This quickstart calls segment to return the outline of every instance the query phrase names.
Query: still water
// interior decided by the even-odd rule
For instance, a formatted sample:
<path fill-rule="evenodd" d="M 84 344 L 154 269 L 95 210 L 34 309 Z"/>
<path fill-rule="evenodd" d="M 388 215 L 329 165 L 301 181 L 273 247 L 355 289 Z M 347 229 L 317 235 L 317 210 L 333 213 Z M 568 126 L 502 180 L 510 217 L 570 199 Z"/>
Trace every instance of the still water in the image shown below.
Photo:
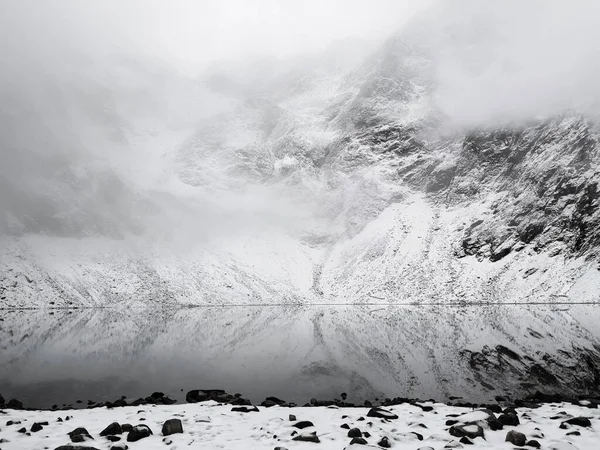
<path fill-rule="evenodd" d="M 519 396 L 537 391 L 572 393 L 600 393 L 600 307 L 591 305 L 496 305 L 492 306 L 324 306 L 222 307 L 171 309 L 105 309 L 0 311 L 0 395 L 22 400 L 26 407 L 45 407 L 73 403 L 77 400 L 111 401 L 124 396 L 133 399 L 159 390 L 183 402 L 188 389 L 222 388 L 231 393 L 239 392 L 257 403 L 271 395 L 301 404 L 313 397 L 330 400 L 347 391 L 349 401 L 360 402 L 382 396 L 445 399 L 456 395 L 475 402 L 492 400 L 495 395 Z"/>

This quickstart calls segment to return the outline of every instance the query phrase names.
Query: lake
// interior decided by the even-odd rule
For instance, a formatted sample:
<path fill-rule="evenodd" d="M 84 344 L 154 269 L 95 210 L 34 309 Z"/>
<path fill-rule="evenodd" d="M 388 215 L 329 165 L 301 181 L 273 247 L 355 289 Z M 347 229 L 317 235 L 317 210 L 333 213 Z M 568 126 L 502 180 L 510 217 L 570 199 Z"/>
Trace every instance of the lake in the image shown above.
<path fill-rule="evenodd" d="M 77 400 L 112 401 L 123 396 L 133 399 L 160 391 L 183 402 L 187 390 L 217 388 L 240 393 L 258 403 L 270 394 L 301 405 L 312 398 L 337 399 L 342 391 L 348 393 L 348 400 L 358 402 L 385 396 L 444 400 L 457 395 L 470 402 L 492 401 L 495 395 L 521 396 L 538 391 L 580 394 L 600 394 L 600 307 L 592 305 L 382 306 L 245 306 L 168 309 L 73 309 L 0 311 L 0 392 L 6 399 L 16 397 L 28 407 L 74 404 Z"/>

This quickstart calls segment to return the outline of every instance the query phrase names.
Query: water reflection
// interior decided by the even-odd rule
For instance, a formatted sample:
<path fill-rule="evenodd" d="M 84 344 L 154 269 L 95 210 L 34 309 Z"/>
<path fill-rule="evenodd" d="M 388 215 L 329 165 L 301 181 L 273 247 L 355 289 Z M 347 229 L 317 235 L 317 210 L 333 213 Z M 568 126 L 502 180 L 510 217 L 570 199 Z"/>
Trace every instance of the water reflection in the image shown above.
<path fill-rule="evenodd" d="M 450 396 L 462 396 L 472 401 L 487 401 L 499 394 L 520 395 L 537 390 L 584 393 L 599 392 L 600 349 L 600 307 L 580 305 L 568 307 L 499 305 L 458 308 L 445 306 L 239 307 L 179 309 L 115 309 L 0 312 L 0 394 L 22 399 L 26 406 L 47 407 L 55 403 L 73 403 L 76 399 L 113 400 L 121 396 L 138 397 L 159 390 L 181 400 L 188 389 L 219 387 L 231 392 L 240 392 L 257 402 L 271 394 L 301 404 L 313 397 L 331 399 L 346 391 L 353 402 L 384 395 L 444 399 Z"/>

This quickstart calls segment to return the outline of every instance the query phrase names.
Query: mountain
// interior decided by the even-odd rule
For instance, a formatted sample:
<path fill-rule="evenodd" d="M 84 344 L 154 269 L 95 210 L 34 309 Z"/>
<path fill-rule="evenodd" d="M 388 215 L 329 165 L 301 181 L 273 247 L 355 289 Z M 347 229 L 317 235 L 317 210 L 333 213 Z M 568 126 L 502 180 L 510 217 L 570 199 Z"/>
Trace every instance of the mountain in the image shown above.
<path fill-rule="evenodd" d="M 448 36 L 460 44 L 465 37 L 451 28 L 430 34 L 415 26 L 402 31 L 366 57 L 333 58 L 339 51 L 300 61 L 265 60 L 256 65 L 218 65 L 196 80 L 150 65 L 119 60 L 92 78 L 77 64 L 71 73 L 76 81 L 67 86 L 61 76 L 55 83 L 4 103 L 2 124 L 8 137 L 0 181 L 2 188 L 0 304 L 6 307 L 89 305 L 336 303 L 433 303 L 597 301 L 600 295 L 599 128 L 597 119 L 582 110 L 563 109 L 546 114 L 455 126 L 439 99 L 447 88 L 438 77 L 446 55 L 437 46 Z"/>

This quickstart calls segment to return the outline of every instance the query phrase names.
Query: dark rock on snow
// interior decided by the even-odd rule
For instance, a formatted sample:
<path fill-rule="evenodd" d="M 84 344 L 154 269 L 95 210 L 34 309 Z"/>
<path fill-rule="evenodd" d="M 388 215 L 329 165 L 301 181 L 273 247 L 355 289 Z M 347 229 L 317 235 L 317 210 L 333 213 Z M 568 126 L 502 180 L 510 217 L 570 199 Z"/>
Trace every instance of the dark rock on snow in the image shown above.
<path fill-rule="evenodd" d="M 362 433 L 360 429 L 358 428 L 353 428 L 348 431 L 347 436 L 353 438 L 358 437 L 362 437 Z"/>
<path fill-rule="evenodd" d="M 512 430 L 507 433 L 505 440 L 507 442 L 509 442 L 517 446 L 523 446 L 526 444 L 527 440 L 526 436 L 522 433 Z"/>
<path fill-rule="evenodd" d="M 145 438 L 153 434 L 150 428 L 145 425 L 141 424 L 134 427 L 129 433 L 127 437 L 127 442 L 135 442 Z"/>
<path fill-rule="evenodd" d="M 382 408 L 375 407 L 370 409 L 367 415 L 369 417 L 374 417 L 392 420 L 394 419 L 398 419 L 398 416 L 389 411 Z"/>
<path fill-rule="evenodd" d="M 391 446 L 391 445 L 387 437 L 383 437 L 378 443 L 377 445 L 378 445 L 383 448 L 390 448 Z"/>
<path fill-rule="evenodd" d="M 293 425 L 295 428 L 302 429 L 309 427 L 313 427 L 314 425 L 312 422 L 308 421 L 302 421 L 298 422 Z"/>
<path fill-rule="evenodd" d="M 183 433 L 183 428 L 182 423 L 180 419 L 171 419 L 166 421 L 165 421 L 162 427 L 162 434 L 165 436 L 170 436 L 168 435 Z"/>
<path fill-rule="evenodd" d="M 100 436 L 116 435 L 124 433 L 123 432 L 123 430 L 121 426 L 118 422 L 114 422 L 109 425 L 102 431 L 100 432 Z"/>
<path fill-rule="evenodd" d="M 256 406 L 252 407 L 244 406 L 240 406 L 236 407 L 233 407 L 231 411 L 234 412 L 240 412 L 244 413 L 255 412 L 259 412 L 259 410 Z"/>
<path fill-rule="evenodd" d="M 368 441 L 365 439 L 361 437 L 356 437 L 352 439 L 350 443 L 351 445 L 353 444 L 364 445 L 368 445 Z"/>
<path fill-rule="evenodd" d="M 575 425 L 583 427 L 591 427 L 591 423 L 589 419 L 584 417 L 575 417 L 565 421 L 561 424 L 561 428 L 563 428 L 563 426 L 562 425 L 566 423 L 566 424 Z"/>
<path fill-rule="evenodd" d="M 121 437 L 113 435 L 108 435 L 107 434 L 106 439 L 112 442 L 117 442 L 121 440 Z"/>
<path fill-rule="evenodd" d="M 30 431 L 33 432 L 37 432 L 43 429 L 43 427 L 41 423 L 37 423 L 36 421 L 31 427 Z"/>
<path fill-rule="evenodd" d="M 320 440 L 316 434 L 316 432 L 309 434 L 301 434 L 293 438 L 294 441 L 307 442 L 319 443 L 321 441 Z"/>
<path fill-rule="evenodd" d="M 474 424 L 469 425 L 459 426 L 460 425 L 452 426 L 449 431 L 452 436 L 460 438 L 465 437 L 465 436 L 473 439 L 477 437 L 484 437 L 484 432 L 482 427 Z"/>
<path fill-rule="evenodd" d="M 82 427 L 79 427 L 68 433 L 69 436 L 72 442 L 77 443 L 85 442 L 87 440 L 94 440 L 86 429 Z"/>

